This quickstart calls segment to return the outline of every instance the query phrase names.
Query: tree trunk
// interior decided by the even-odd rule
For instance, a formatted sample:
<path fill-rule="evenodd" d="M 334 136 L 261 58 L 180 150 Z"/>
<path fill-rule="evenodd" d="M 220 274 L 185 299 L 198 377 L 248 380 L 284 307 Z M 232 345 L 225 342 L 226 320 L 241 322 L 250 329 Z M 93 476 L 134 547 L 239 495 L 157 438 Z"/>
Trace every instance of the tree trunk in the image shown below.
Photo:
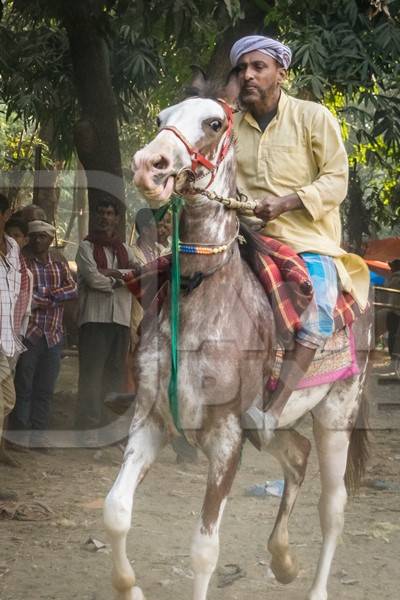
<path fill-rule="evenodd" d="M 47 221 L 55 225 L 56 224 L 59 201 L 60 197 L 59 179 L 60 171 L 64 168 L 64 163 L 60 156 L 52 155 L 52 168 L 45 165 L 42 158 L 43 148 L 41 145 L 36 145 L 35 150 L 33 197 L 33 203 L 39 206 L 45 211 Z M 52 118 L 49 121 L 41 125 L 39 133 L 40 139 L 51 149 L 54 145 L 54 124 Z"/>
<path fill-rule="evenodd" d="M 87 181 L 84 169 L 82 163 L 78 161 L 76 173 L 76 190 L 78 225 L 78 240 L 80 241 L 84 239 L 88 232 L 88 222 L 87 199 Z"/>
<path fill-rule="evenodd" d="M 111 82 L 109 66 L 108 50 L 102 33 L 96 21 L 82 10 L 77 18 L 71 17 L 65 20 L 69 41 L 77 93 L 83 117 L 75 126 L 74 136 L 78 155 L 85 169 L 88 183 L 89 211 L 89 231 L 93 226 L 93 219 L 97 204 L 100 200 L 109 199 L 118 206 L 120 214 L 120 234 L 125 240 L 125 197 L 118 132 L 117 108 Z"/>
<path fill-rule="evenodd" d="M 84 239 L 88 232 L 88 214 L 86 209 L 87 207 L 87 184 L 85 172 L 82 165 L 78 159 L 74 177 L 73 199 L 71 215 L 64 237 L 65 241 L 69 241 L 75 222 L 78 224 L 78 240 L 79 242 Z"/>
<path fill-rule="evenodd" d="M 67 243 L 70 239 L 73 228 L 75 223 L 77 219 L 78 212 L 77 205 L 77 174 L 75 171 L 74 182 L 72 200 L 72 208 L 69 221 L 65 232 L 64 239 Z"/>
<path fill-rule="evenodd" d="M 0 190 L 5 191 L 3 190 L 7 190 L 7 196 L 11 206 L 13 210 L 18 210 L 21 204 L 20 195 L 21 190 L 23 186 L 24 180 L 26 176 L 26 171 L 20 170 L 13 170 L 15 171 L 6 172 L 0 179 Z"/>

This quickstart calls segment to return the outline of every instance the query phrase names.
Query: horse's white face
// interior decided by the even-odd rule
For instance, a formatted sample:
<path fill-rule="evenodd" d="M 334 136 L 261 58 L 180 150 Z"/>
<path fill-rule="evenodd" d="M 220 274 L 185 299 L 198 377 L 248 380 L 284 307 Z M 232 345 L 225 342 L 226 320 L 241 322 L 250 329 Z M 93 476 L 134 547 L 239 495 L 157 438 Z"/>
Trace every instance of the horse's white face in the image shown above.
<path fill-rule="evenodd" d="M 223 107 L 216 101 L 210 99 L 196 98 L 190 98 L 161 112 L 159 116 L 160 131 L 150 143 L 134 155 L 132 165 L 134 176 L 134 183 L 145 196 L 153 207 L 160 206 L 168 201 L 173 191 L 174 185 L 174 179 L 178 172 L 186 168 L 190 169 L 192 165 L 190 153 L 185 144 L 179 136 L 178 131 L 189 145 L 212 161 L 213 157 L 227 127 L 227 119 Z M 164 126 L 175 128 L 176 132 L 167 129 L 163 130 Z"/>

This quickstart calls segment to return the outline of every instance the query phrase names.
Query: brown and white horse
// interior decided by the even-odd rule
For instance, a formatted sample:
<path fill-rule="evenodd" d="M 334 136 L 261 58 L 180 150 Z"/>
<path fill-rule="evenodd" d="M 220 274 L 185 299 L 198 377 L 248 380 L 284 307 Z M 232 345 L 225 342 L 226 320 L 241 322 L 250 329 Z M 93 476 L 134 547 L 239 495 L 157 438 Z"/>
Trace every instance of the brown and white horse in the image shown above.
<path fill-rule="evenodd" d="M 180 239 L 205 253 L 181 254 L 181 274 L 199 284 L 189 293 L 180 295 L 180 361 L 179 402 L 182 427 L 188 440 L 202 449 L 209 461 L 208 481 L 200 519 L 195 530 L 191 551 L 194 575 L 193 600 L 206 600 L 210 579 L 216 567 L 219 551 L 219 529 L 226 502 L 240 459 L 244 435 L 241 425 L 241 414 L 254 403 L 259 402 L 269 373 L 275 338 L 274 321 L 268 301 L 258 280 L 240 256 L 237 237 L 238 226 L 236 213 L 200 193 L 182 193 L 186 200 L 180 225 Z M 323 539 L 320 557 L 308 600 L 326 600 L 328 578 L 338 538 L 342 530 L 346 498 L 345 475 L 351 437 L 359 407 L 367 360 L 364 352 L 360 375 L 349 379 L 293 393 L 279 423 L 279 428 L 269 449 L 282 465 L 285 481 L 284 494 L 268 547 L 272 555 L 271 567 L 279 582 L 290 583 L 298 573 L 297 561 L 289 547 L 288 521 L 305 474 L 311 442 L 291 428 L 299 418 L 311 411 L 321 474 L 321 494 L 319 508 Z M 136 407 L 121 470 L 105 502 L 104 517 L 113 552 L 113 584 L 119 600 L 138 600 L 144 597 L 140 588 L 135 586 L 135 577 L 126 552 L 126 542 L 131 523 L 134 493 L 161 449 L 176 432 L 168 406 L 168 387 L 170 372 L 170 332 L 169 303 L 167 299 L 154 329 L 143 341 L 137 357 L 137 388 Z M 214 99 L 191 98 L 160 112 L 160 129 L 154 140 L 134 155 L 133 166 L 136 184 L 154 208 L 163 205 L 170 200 L 177 174 L 184 169 L 196 170 L 196 188 L 206 188 L 224 196 L 235 196 L 235 163 L 234 146 L 231 142 L 231 112 L 225 103 Z M 360 466 L 361 456 L 352 464 Z"/>

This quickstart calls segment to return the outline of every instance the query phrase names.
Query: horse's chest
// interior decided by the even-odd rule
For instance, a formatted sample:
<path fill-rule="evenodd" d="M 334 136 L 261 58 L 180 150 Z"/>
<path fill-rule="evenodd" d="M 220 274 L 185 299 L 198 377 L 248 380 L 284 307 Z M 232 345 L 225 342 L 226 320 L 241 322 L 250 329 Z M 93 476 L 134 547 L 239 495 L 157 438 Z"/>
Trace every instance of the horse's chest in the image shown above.
<path fill-rule="evenodd" d="M 221 282 L 215 285 L 204 285 L 185 298 L 181 306 L 181 346 L 183 350 L 198 350 L 205 344 L 220 346 L 221 352 L 227 352 L 227 346 L 233 354 L 265 349 L 264 338 L 267 328 L 260 327 L 262 319 L 259 308 L 253 299 L 252 294 L 248 297 L 244 295 L 243 288 L 228 282 Z"/>

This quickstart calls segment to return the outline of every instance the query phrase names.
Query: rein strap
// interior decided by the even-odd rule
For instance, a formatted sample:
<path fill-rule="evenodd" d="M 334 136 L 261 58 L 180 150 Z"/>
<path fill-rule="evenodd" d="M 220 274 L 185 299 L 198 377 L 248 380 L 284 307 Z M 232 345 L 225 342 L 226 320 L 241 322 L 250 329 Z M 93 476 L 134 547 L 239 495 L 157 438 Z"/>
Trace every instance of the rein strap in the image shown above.
<path fill-rule="evenodd" d="M 192 172 L 195 173 L 200 165 L 206 168 L 211 173 L 211 177 L 207 187 L 209 187 L 215 178 L 215 176 L 219 166 L 226 156 L 233 140 L 233 112 L 231 107 L 224 99 L 217 99 L 217 101 L 223 108 L 227 121 L 227 128 L 222 146 L 216 160 L 215 164 L 206 158 L 198 149 L 194 147 L 176 127 L 167 125 L 161 128 L 160 132 L 165 130 L 170 131 L 183 143 L 188 152 L 192 162 L 191 167 Z"/>
<path fill-rule="evenodd" d="M 193 147 L 190 143 L 184 136 L 176 127 L 170 126 L 166 126 L 161 129 L 161 131 L 166 130 L 173 132 L 178 138 L 185 146 L 192 160 L 192 164 L 191 168 L 194 173 L 197 169 L 199 164 L 203 166 L 211 172 L 212 172 L 216 169 L 216 165 L 215 165 L 204 156 L 200 151 Z"/>

